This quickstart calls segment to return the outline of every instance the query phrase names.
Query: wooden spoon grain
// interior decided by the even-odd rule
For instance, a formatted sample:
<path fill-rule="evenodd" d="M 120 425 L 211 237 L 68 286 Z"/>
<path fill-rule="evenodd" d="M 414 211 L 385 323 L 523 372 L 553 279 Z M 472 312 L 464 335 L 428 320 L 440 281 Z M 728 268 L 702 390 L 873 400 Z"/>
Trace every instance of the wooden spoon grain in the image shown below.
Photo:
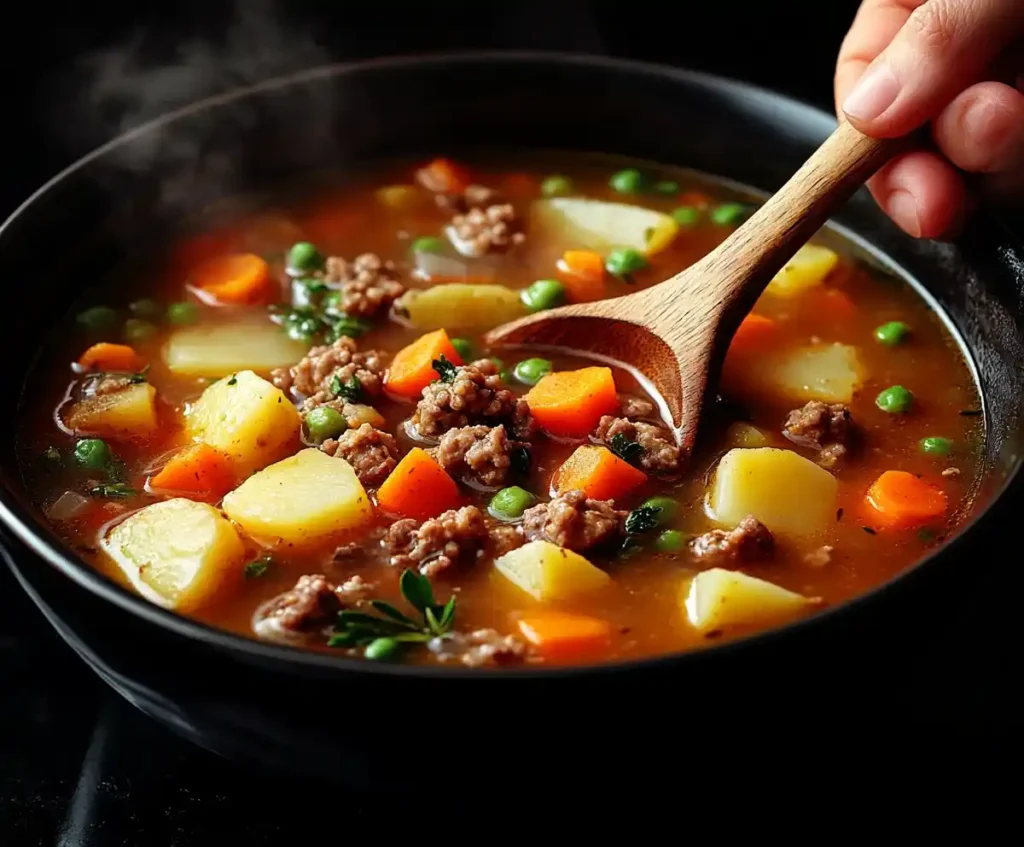
<path fill-rule="evenodd" d="M 488 346 L 541 346 L 590 353 L 623 364 L 646 378 L 658 395 L 679 446 L 689 454 L 694 445 L 705 400 L 715 388 L 728 343 L 771 279 L 845 200 L 904 145 L 904 139 L 872 139 L 843 122 L 786 183 L 717 248 L 689 268 L 655 286 L 628 295 L 592 303 L 572 305 L 537 313 L 495 328 L 484 337 Z"/>

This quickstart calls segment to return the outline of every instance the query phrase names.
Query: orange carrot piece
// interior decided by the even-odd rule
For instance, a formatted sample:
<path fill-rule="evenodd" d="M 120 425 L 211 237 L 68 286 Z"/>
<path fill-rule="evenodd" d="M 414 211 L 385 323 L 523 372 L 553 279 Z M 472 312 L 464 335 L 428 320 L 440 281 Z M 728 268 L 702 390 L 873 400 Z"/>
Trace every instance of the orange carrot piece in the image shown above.
<path fill-rule="evenodd" d="M 761 348 L 764 343 L 770 341 L 774 336 L 777 325 L 775 321 L 770 318 L 752 313 L 745 317 L 736 331 L 730 344 L 729 353 L 742 352 Z"/>
<path fill-rule="evenodd" d="M 559 277 L 566 289 L 569 301 L 574 303 L 596 301 L 605 298 L 605 270 L 603 257 L 596 252 L 585 250 L 567 250 L 558 263 Z"/>
<path fill-rule="evenodd" d="M 273 288 L 268 265 L 262 257 L 249 253 L 236 253 L 215 258 L 206 262 L 196 269 L 192 276 L 192 282 L 195 287 L 223 303 L 236 304 L 252 304 L 265 301 Z"/>
<path fill-rule="evenodd" d="M 530 615 L 520 620 L 518 625 L 523 637 L 535 647 L 542 657 L 557 660 L 570 660 L 591 657 L 610 647 L 612 628 L 608 621 L 583 615 L 553 612 Z"/>
<path fill-rule="evenodd" d="M 89 347 L 79 359 L 77 364 L 82 368 L 88 370 L 133 372 L 139 369 L 142 360 L 133 348 L 127 345 L 104 342 L 100 342 Z"/>
<path fill-rule="evenodd" d="M 922 480 L 915 475 L 905 471 L 885 471 L 870 487 L 865 498 L 870 510 L 869 515 L 873 525 L 894 529 L 906 529 L 919 526 L 943 515 L 948 506 L 946 494 L 939 488 Z"/>
<path fill-rule="evenodd" d="M 377 491 L 377 501 L 380 508 L 389 513 L 422 520 L 459 506 L 460 498 L 457 483 L 423 449 L 416 447 L 407 453 Z"/>
<path fill-rule="evenodd" d="M 647 480 L 644 473 L 620 458 L 603 446 L 584 445 L 577 448 L 558 470 L 555 479 L 555 488 L 560 493 L 580 489 L 590 498 L 602 500 L 620 498 Z"/>
<path fill-rule="evenodd" d="M 385 387 L 391 393 L 399 397 L 412 398 L 419 397 L 424 387 L 440 377 L 433 368 L 433 362 L 443 356 L 455 365 L 465 364 L 451 343 L 445 329 L 440 329 L 424 335 L 397 353 L 385 375 Z"/>
<path fill-rule="evenodd" d="M 843 290 L 833 287 L 819 287 L 818 292 L 814 298 L 810 301 L 813 306 L 815 313 L 821 315 L 827 319 L 838 323 L 852 320 L 858 313 L 857 307 L 853 300 Z"/>
<path fill-rule="evenodd" d="M 219 451 L 203 443 L 189 446 L 171 458 L 161 470 L 150 479 L 150 486 L 154 488 L 198 495 L 203 499 L 219 499 L 234 487 L 236 480 L 229 458 Z"/>
<path fill-rule="evenodd" d="M 589 367 L 574 371 L 554 372 L 542 378 L 530 391 L 525 398 L 531 412 L 539 424 L 552 435 L 581 438 L 587 436 L 596 426 L 602 416 L 613 413 L 618 405 L 617 395 L 612 370 L 607 367 Z"/>
<path fill-rule="evenodd" d="M 452 193 L 459 193 L 465 190 L 471 183 L 471 177 L 465 169 L 444 158 L 437 158 L 416 172 L 416 180 L 431 192 Z"/>

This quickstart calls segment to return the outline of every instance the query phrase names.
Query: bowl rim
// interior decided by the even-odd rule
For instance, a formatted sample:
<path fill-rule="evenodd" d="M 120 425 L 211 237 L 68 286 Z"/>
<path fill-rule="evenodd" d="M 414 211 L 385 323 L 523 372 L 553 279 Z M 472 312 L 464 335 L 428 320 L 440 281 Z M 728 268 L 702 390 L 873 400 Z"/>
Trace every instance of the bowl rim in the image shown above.
<path fill-rule="evenodd" d="M 30 551 L 84 589 L 135 617 L 185 638 L 277 670 L 338 672 L 421 679 L 545 679 L 607 676 L 717 660 L 732 653 L 771 647 L 773 643 L 800 635 L 861 608 L 906 582 L 911 576 L 950 556 L 990 513 L 1018 478 L 1024 462 L 1023 451 L 984 507 L 946 541 L 910 567 L 864 593 L 802 619 L 758 633 L 689 650 L 590 665 L 568 666 L 529 665 L 503 669 L 378 663 L 303 648 L 265 642 L 217 628 L 156 605 L 95 570 L 41 532 L 40 522 L 21 506 L 8 483 L 0 487 L 0 521 Z M 568 52 L 528 50 L 475 50 L 404 55 L 322 65 L 215 94 L 160 115 L 109 140 L 65 167 L 31 194 L 0 225 L 0 237 L 59 184 L 112 151 L 187 116 L 252 96 L 322 79 L 415 68 L 465 64 L 575 66 L 636 76 L 659 77 L 719 95 L 774 105 L 827 133 L 836 126 L 836 119 L 816 106 L 758 85 L 714 74 L 648 62 Z M 21 571 L 12 550 L 9 565 Z"/>

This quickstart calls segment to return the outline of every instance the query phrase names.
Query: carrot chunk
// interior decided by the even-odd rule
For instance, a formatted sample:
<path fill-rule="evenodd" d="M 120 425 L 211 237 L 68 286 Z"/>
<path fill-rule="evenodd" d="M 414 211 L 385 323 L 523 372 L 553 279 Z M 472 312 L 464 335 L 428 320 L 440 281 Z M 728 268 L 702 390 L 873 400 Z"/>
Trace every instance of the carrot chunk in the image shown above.
<path fill-rule="evenodd" d="M 521 619 L 518 624 L 523 637 L 534 646 L 542 657 L 557 660 L 570 660 L 591 657 L 607 649 L 610 644 L 612 628 L 609 622 L 602 619 L 581 615 L 556 612 L 550 612 Z"/>
<path fill-rule="evenodd" d="M 416 178 L 419 183 L 430 191 L 446 193 L 459 193 L 465 190 L 471 183 L 471 177 L 465 169 L 444 158 L 437 158 L 416 172 Z"/>
<path fill-rule="evenodd" d="M 602 500 L 619 498 L 646 481 L 646 475 L 602 446 L 584 445 L 577 448 L 559 469 L 556 476 L 555 487 L 559 493 L 580 489 L 590 498 Z"/>
<path fill-rule="evenodd" d="M 228 457 L 211 446 L 200 443 L 186 448 L 171 458 L 163 468 L 149 480 L 152 488 L 176 491 L 196 495 L 198 499 L 219 499 L 234 487 L 236 479 Z"/>
<path fill-rule="evenodd" d="M 136 371 L 141 365 L 141 359 L 132 347 L 120 344 L 101 342 L 89 347 L 78 360 L 78 365 L 82 368 L 88 370 L 113 371 L 122 371 L 129 372 Z"/>
<path fill-rule="evenodd" d="M 385 387 L 391 393 L 399 397 L 412 398 L 419 397 L 424 387 L 440 377 L 433 367 L 433 362 L 443 356 L 455 365 L 465 364 L 453 346 L 445 330 L 440 329 L 424 335 L 398 352 L 395 356 L 385 376 Z"/>
<path fill-rule="evenodd" d="M 198 289 L 220 302 L 232 304 L 252 304 L 266 301 L 273 288 L 267 262 L 259 256 L 249 253 L 235 253 L 211 259 L 204 263 L 193 273 L 192 282 Z"/>
<path fill-rule="evenodd" d="M 942 490 L 906 471 L 885 471 L 870 487 L 865 498 L 870 510 L 869 514 L 872 522 L 886 528 L 903 529 L 917 527 L 943 515 L 947 508 L 947 496 Z"/>
<path fill-rule="evenodd" d="M 378 490 L 377 499 L 380 508 L 389 513 L 423 520 L 459 506 L 460 498 L 457 483 L 421 448 L 413 448 L 402 459 Z"/>
<path fill-rule="evenodd" d="M 770 318 L 752 313 L 744 318 L 734 335 L 728 351 L 730 355 L 759 349 L 774 337 L 777 325 L 775 321 Z"/>
<path fill-rule="evenodd" d="M 602 416 L 614 413 L 618 403 L 612 370 L 607 367 L 589 367 L 574 371 L 554 372 L 542 378 L 530 391 L 525 398 L 532 414 L 540 425 L 552 435 L 582 438 L 589 434 L 596 426 Z"/>
<path fill-rule="evenodd" d="M 815 294 L 809 298 L 815 313 L 835 323 L 839 323 L 851 320 L 857 315 L 858 311 L 857 307 L 853 300 L 843 290 L 833 287 L 819 287 Z"/>
<path fill-rule="evenodd" d="M 600 254 L 586 250 L 566 250 L 558 264 L 559 279 L 563 282 L 570 302 L 590 302 L 603 299 L 605 295 L 605 273 L 604 260 Z"/>

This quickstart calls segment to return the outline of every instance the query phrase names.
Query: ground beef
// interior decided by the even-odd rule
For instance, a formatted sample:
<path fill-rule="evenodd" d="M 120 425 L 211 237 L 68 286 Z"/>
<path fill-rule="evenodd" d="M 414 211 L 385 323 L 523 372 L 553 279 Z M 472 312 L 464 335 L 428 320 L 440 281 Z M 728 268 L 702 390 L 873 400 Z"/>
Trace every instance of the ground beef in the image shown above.
<path fill-rule="evenodd" d="M 469 633 L 451 633 L 444 637 L 435 638 L 428 642 L 428 648 L 440 662 L 459 662 L 470 667 L 477 667 L 487 665 L 504 665 L 524 660 L 527 654 L 527 645 L 515 635 L 502 635 L 495 630 L 490 628 L 476 630 Z"/>
<path fill-rule="evenodd" d="M 464 214 L 473 209 L 484 209 L 493 205 L 505 203 L 506 199 L 499 191 L 485 186 L 473 184 L 468 186 L 462 193 L 440 193 L 436 195 L 436 201 L 439 207 L 447 211 L 460 214 Z"/>
<path fill-rule="evenodd" d="M 644 470 L 654 473 L 668 475 L 678 473 L 681 467 L 681 452 L 670 432 L 663 427 L 654 424 L 632 421 L 605 415 L 600 421 L 594 437 L 601 441 L 609 444 L 616 435 L 621 435 L 630 441 L 638 443 L 644 450 L 640 463 Z"/>
<path fill-rule="evenodd" d="M 523 545 L 525 540 L 521 526 L 501 523 L 492 523 L 489 527 L 489 546 L 488 551 L 490 555 L 496 558 Z"/>
<path fill-rule="evenodd" d="M 837 467 L 848 452 L 848 448 L 844 444 L 834 443 L 826 446 L 822 449 L 819 455 L 818 464 L 824 468 L 830 470 Z"/>
<path fill-rule="evenodd" d="M 397 281 L 394 262 L 383 261 L 376 254 L 366 253 L 349 262 L 340 257 L 331 257 L 327 260 L 325 277 L 329 283 L 340 283 L 341 311 L 350 316 L 370 318 L 389 308 L 392 302 L 404 293 L 405 287 Z"/>
<path fill-rule="evenodd" d="M 366 487 L 375 488 L 381 484 L 396 466 L 398 458 L 398 446 L 394 437 L 373 427 L 367 422 L 356 429 L 348 429 L 337 439 L 326 439 L 320 449 L 330 455 L 345 459 L 353 468 L 361 483 Z"/>
<path fill-rule="evenodd" d="M 488 539 L 488 528 L 482 512 L 476 506 L 468 506 L 455 510 L 447 511 L 420 524 L 414 519 L 403 519 L 391 525 L 382 541 L 389 554 L 392 566 L 417 569 L 428 578 L 433 578 L 458 562 L 466 563 L 476 558 L 484 548 Z"/>
<path fill-rule="evenodd" d="M 480 257 L 488 253 L 503 253 L 513 246 L 523 243 L 525 236 L 522 230 L 522 223 L 511 204 L 507 203 L 494 203 L 483 208 L 475 207 L 454 216 L 446 231 L 452 243 L 461 254 L 471 257 Z"/>
<path fill-rule="evenodd" d="M 486 424 L 452 429 L 443 435 L 433 455 L 437 462 L 451 475 L 478 482 L 482 487 L 499 488 L 507 479 L 512 469 L 514 452 L 526 448 L 526 443 L 508 439 L 504 425 L 489 428 Z"/>
<path fill-rule="evenodd" d="M 802 407 L 789 413 L 783 427 L 783 435 L 795 444 L 809 449 L 822 450 L 826 444 L 847 444 L 851 432 L 852 422 L 849 408 L 844 404 L 827 404 L 820 401 L 810 401 Z"/>
<path fill-rule="evenodd" d="M 273 371 L 272 378 L 275 385 L 285 391 L 294 391 L 307 398 L 302 409 L 307 410 L 337 400 L 331 389 L 336 376 L 341 385 L 345 385 L 354 377 L 359 381 L 364 395 L 378 396 L 382 386 L 385 367 L 383 354 L 374 350 L 359 352 L 355 341 L 348 337 L 341 337 L 332 344 L 314 347 L 298 364 L 289 368 L 280 368 Z"/>
<path fill-rule="evenodd" d="M 525 402 L 505 386 L 494 363 L 486 358 L 458 368 L 453 383 L 437 381 L 426 386 L 412 418 L 412 425 L 420 436 L 430 438 L 439 437 L 449 430 L 475 424 L 507 424 L 515 438 L 528 439 L 536 428 Z"/>
<path fill-rule="evenodd" d="M 322 574 L 301 576 L 293 588 L 263 603 L 256 611 L 252 620 L 252 627 L 258 637 L 275 641 L 288 641 L 303 640 L 333 624 L 335 615 L 345 606 L 354 605 L 368 594 L 373 587 L 358 576 L 353 576 L 340 586 L 332 583 Z"/>
<path fill-rule="evenodd" d="M 746 516 L 734 530 L 714 530 L 704 533 L 691 541 L 691 553 L 698 558 L 724 562 L 738 562 L 753 561 L 770 556 L 774 549 L 774 538 L 769 530 L 752 516 Z"/>
<path fill-rule="evenodd" d="M 549 502 L 532 507 L 524 512 L 522 528 L 527 540 L 547 540 L 559 546 L 579 552 L 613 543 L 623 536 L 626 511 L 615 509 L 613 501 L 588 499 L 582 491 L 574 490 L 560 495 Z"/>
<path fill-rule="evenodd" d="M 645 419 L 654 417 L 655 413 L 655 408 L 654 404 L 645 399 L 628 395 L 619 395 L 618 402 L 618 416 L 625 418 L 636 419 Z"/>

